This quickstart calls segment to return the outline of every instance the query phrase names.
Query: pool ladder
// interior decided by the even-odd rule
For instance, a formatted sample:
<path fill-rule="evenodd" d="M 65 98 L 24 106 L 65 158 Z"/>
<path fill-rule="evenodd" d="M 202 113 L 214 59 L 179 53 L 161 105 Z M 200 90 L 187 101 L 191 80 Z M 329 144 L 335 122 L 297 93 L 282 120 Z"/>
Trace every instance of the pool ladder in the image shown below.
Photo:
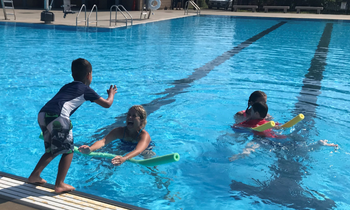
<path fill-rule="evenodd" d="M 146 1 L 143 1 L 142 5 L 143 4 L 140 16 L 140 20 L 143 19 L 150 19 L 150 16 L 152 12 L 151 9 L 149 9 Z"/>
<path fill-rule="evenodd" d="M 132 27 L 133 23 L 133 19 L 129 12 L 125 9 L 123 5 L 112 5 L 110 9 L 110 27 L 112 22 L 114 22 L 115 26 L 116 26 L 117 22 L 117 11 L 119 11 L 123 16 L 124 17 L 126 26 L 128 26 L 128 21 L 130 21 L 130 24 Z M 115 9 L 115 18 L 116 19 L 112 20 L 112 12 L 114 7 Z"/>
<path fill-rule="evenodd" d="M 98 25 L 98 9 L 96 5 L 97 4 L 94 4 L 90 12 L 88 18 L 86 12 L 87 12 L 86 9 L 86 5 L 84 4 L 83 3 L 79 11 L 79 12 L 76 17 L 76 25 L 77 27 L 79 23 L 84 22 L 85 22 L 85 26 L 89 27 L 90 23 L 96 23 L 96 28 Z M 94 21 L 90 21 L 91 14 L 92 14 L 94 10 L 95 8 L 96 16 L 96 20 Z M 79 18 L 80 14 L 83 9 L 84 9 L 85 16 L 84 20 L 79 20 Z"/>
<path fill-rule="evenodd" d="M 7 17 L 7 15 L 14 15 L 14 20 L 16 20 L 16 16 L 14 7 L 13 2 L 13 0 L 1 0 L 1 2 L 4 14 L 5 20 L 10 20 Z M 13 13 L 8 13 L 7 14 L 6 9 L 12 9 L 13 11 Z"/>
<path fill-rule="evenodd" d="M 188 9 L 190 3 L 192 6 L 196 11 L 194 11 L 198 14 L 196 15 L 200 15 L 200 8 L 194 1 L 190 0 L 191 1 L 187 1 L 185 4 L 184 15 L 188 15 Z"/>

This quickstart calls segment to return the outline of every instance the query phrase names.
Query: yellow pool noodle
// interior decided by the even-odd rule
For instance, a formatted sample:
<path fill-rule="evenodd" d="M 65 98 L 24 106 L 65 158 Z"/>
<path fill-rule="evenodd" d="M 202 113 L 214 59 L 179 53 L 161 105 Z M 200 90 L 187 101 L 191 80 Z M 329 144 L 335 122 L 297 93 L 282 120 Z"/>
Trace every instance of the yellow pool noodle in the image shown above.
<path fill-rule="evenodd" d="M 296 124 L 297 123 L 304 119 L 304 115 L 302 114 L 300 114 L 298 115 L 291 120 L 281 126 L 283 128 L 289 128 Z"/>
<path fill-rule="evenodd" d="M 270 121 L 262 125 L 258 126 L 254 128 L 251 129 L 257 131 L 261 132 L 274 127 L 275 126 L 275 122 L 274 121 Z"/>

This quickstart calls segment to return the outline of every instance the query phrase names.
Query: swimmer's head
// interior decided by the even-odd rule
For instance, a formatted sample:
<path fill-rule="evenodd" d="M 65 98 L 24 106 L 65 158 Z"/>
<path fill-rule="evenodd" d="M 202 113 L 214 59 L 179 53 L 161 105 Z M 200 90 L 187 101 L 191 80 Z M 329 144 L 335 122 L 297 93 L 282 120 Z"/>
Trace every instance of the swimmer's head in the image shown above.
<path fill-rule="evenodd" d="M 261 102 L 257 102 L 252 105 L 251 118 L 254 119 L 264 119 L 266 116 L 268 112 L 268 105 L 267 107 L 266 103 Z"/>
<path fill-rule="evenodd" d="M 266 104 L 267 100 L 267 96 L 263 91 L 257 90 L 259 91 L 254 91 L 250 96 L 248 102 L 248 107 L 255 103 L 256 102 L 262 102 Z"/>
<path fill-rule="evenodd" d="M 76 81 L 80 81 L 89 86 L 91 82 L 92 78 L 92 67 L 90 62 L 85 59 L 81 58 L 79 58 L 73 61 L 71 66 L 72 76 L 75 82 Z"/>
<path fill-rule="evenodd" d="M 140 117 L 141 127 L 142 128 L 144 128 L 146 126 L 147 122 L 147 114 L 143 106 L 141 105 L 135 105 L 133 106 L 129 109 L 128 114 L 133 111 L 135 111 L 138 117 Z"/>

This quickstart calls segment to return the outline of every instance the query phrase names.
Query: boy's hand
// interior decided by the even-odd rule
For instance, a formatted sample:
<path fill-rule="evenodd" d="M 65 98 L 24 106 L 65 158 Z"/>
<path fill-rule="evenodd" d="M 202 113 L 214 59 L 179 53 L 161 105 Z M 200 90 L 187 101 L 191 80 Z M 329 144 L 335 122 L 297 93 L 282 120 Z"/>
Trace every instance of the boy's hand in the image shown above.
<path fill-rule="evenodd" d="M 109 108 L 113 104 L 114 96 L 117 92 L 117 87 L 112 85 L 111 85 L 109 89 L 107 91 L 108 97 L 109 98 L 105 99 L 101 97 L 98 99 L 94 101 L 92 102 L 94 102 L 101 106 L 105 108 Z"/>
<path fill-rule="evenodd" d="M 126 161 L 126 158 L 125 158 L 121 156 L 117 156 L 113 158 L 111 162 L 112 162 L 113 165 L 119 166 Z"/>
<path fill-rule="evenodd" d="M 116 85 L 113 86 L 112 84 L 109 89 L 110 90 L 107 90 L 108 95 L 113 95 L 113 96 L 117 93 L 117 89 Z"/>
<path fill-rule="evenodd" d="M 79 151 L 83 154 L 90 154 L 91 151 L 89 146 L 85 145 L 83 145 L 79 147 Z"/>

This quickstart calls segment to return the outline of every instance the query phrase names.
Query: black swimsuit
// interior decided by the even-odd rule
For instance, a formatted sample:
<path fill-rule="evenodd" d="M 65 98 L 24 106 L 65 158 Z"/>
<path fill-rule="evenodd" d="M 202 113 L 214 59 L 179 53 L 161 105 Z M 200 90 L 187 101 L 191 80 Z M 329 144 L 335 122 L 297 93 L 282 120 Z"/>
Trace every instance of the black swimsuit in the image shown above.
<path fill-rule="evenodd" d="M 125 137 L 126 127 L 124 127 L 124 131 L 123 138 L 120 139 L 122 143 L 123 144 L 119 146 L 120 149 L 125 151 L 129 152 L 135 149 L 138 143 L 138 142 L 125 141 L 124 139 Z M 145 150 L 153 150 L 151 149 L 155 146 L 153 142 L 151 141 L 148 146 Z M 142 128 L 139 132 L 137 137 L 135 138 L 138 138 L 143 129 Z"/>

